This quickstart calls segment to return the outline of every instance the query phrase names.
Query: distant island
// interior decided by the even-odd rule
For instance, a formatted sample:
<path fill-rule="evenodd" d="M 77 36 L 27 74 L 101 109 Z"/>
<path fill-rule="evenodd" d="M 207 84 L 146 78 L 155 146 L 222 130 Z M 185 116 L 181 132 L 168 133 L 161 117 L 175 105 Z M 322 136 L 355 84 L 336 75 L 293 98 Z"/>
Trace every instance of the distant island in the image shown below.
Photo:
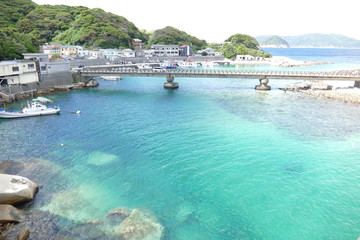
<path fill-rule="evenodd" d="M 257 36 L 256 38 L 262 48 L 267 48 L 265 47 L 285 48 L 289 47 L 294 48 L 360 48 L 360 40 L 359 40 L 342 35 L 338 34 L 326 34 L 315 33 L 311 34 L 308 34 L 292 36 L 281 36 L 267 35 Z"/>

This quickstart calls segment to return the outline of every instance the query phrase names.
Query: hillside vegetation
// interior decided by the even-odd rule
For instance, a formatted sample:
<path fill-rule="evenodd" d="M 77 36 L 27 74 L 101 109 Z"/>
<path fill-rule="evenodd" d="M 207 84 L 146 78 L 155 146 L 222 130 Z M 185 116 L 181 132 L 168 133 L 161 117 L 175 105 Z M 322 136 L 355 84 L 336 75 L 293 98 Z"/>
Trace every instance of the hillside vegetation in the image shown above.
<path fill-rule="evenodd" d="M 25 0 L 0 0 L 0 28 L 6 27 L 15 26 L 18 20 L 23 18 L 25 16 L 31 11 L 37 7 L 37 4 L 32 2 L 33 1 Z"/>
<path fill-rule="evenodd" d="M 201 40 L 182 31 L 170 26 L 147 33 L 138 29 L 134 24 L 123 17 L 105 11 L 101 9 L 91 9 L 80 6 L 74 7 L 63 5 L 38 5 L 30 0 L 0 0 L 0 60 L 21 59 L 23 53 L 39 52 L 39 46 L 47 42 L 58 42 L 63 44 L 76 45 L 80 45 L 90 49 L 103 48 L 129 48 L 132 39 L 136 38 L 141 39 L 148 48 L 154 44 L 164 44 L 191 45 L 195 51 L 205 48 L 209 46 L 205 40 Z M 227 39 L 230 41 L 221 48 L 216 50 L 223 51 L 225 55 L 232 58 L 238 54 L 247 54 L 255 56 L 262 56 L 264 53 L 258 49 L 259 44 L 254 38 L 246 35 L 236 34 Z"/>
<path fill-rule="evenodd" d="M 164 28 L 156 30 L 151 34 L 149 42 L 149 45 L 158 44 L 177 44 L 182 45 L 186 44 L 187 45 L 191 45 L 194 50 L 199 50 L 206 47 L 207 45 L 206 41 L 205 40 L 201 40 L 188 34 L 185 32 L 180 30 L 173 27 L 168 26 Z"/>
<path fill-rule="evenodd" d="M 27 14 L 27 16 L 18 22 L 17 26 L 19 31 L 30 34 L 38 45 L 47 42 L 56 41 L 63 44 L 82 45 L 86 47 L 112 48 L 127 47 L 133 38 L 138 38 L 147 40 L 147 36 L 140 31 L 135 25 L 124 18 L 111 13 L 106 12 L 100 9 L 89 9 L 85 7 L 73 7 L 61 5 L 42 5 Z"/>
<path fill-rule="evenodd" d="M 234 34 L 227 39 L 226 38 L 225 43 L 220 49 L 220 51 L 223 52 L 225 58 L 233 59 L 238 55 L 251 55 L 255 57 L 270 57 L 271 55 L 261 50 L 259 50 L 259 44 L 257 40 L 255 38 L 248 35 L 240 34 Z"/>

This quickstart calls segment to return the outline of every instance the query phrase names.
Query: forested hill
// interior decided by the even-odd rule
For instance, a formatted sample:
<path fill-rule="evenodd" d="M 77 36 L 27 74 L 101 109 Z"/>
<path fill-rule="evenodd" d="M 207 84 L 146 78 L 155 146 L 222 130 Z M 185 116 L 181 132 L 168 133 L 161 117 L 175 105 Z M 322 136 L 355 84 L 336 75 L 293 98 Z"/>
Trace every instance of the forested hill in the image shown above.
<path fill-rule="evenodd" d="M 21 19 L 38 6 L 37 4 L 29 0 L 0 0 L 0 28 L 14 26 L 16 25 L 17 21 Z"/>
<path fill-rule="evenodd" d="M 148 41 L 148 35 L 142 32 L 132 23 L 125 18 L 99 9 L 91 9 L 84 7 L 73 7 L 62 5 L 38 5 L 29 0 L 0 0 L 0 60 L 18 58 L 22 58 L 21 53 L 26 52 L 37 52 L 40 45 L 46 42 L 56 41 L 64 44 L 81 45 L 91 48 L 128 48 L 130 41 L 134 38 L 142 39 L 145 43 Z"/>
<path fill-rule="evenodd" d="M 201 40 L 195 37 L 190 35 L 185 32 L 170 26 L 167 26 L 167 27 L 160 29 L 157 30 L 152 33 L 150 37 L 149 43 L 152 44 L 177 44 L 181 45 L 186 44 L 191 44 L 194 50 L 199 50 L 205 47 L 207 44 L 205 40 Z"/>

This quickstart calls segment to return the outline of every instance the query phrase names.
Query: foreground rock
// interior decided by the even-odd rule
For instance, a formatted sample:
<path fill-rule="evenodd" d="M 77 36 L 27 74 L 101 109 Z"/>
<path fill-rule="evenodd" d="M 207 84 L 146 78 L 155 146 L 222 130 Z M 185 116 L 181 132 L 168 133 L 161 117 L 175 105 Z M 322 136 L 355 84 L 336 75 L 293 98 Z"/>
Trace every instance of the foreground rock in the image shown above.
<path fill-rule="evenodd" d="M 21 210 L 19 210 L 11 205 L 4 204 L 0 204 L 0 224 L 15 223 L 20 223 L 22 220 L 21 214 Z"/>
<path fill-rule="evenodd" d="M 6 204 L 17 205 L 26 202 L 31 201 L 34 197 L 34 196 L 38 189 L 38 185 L 27 178 L 15 175 L 0 174 L 0 204 Z"/>
<path fill-rule="evenodd" d="M 93 79 L 89 81 L 84 85 L 87 87 L 95 87 L 99 86 L 99 83 L 95 80 Z"/>

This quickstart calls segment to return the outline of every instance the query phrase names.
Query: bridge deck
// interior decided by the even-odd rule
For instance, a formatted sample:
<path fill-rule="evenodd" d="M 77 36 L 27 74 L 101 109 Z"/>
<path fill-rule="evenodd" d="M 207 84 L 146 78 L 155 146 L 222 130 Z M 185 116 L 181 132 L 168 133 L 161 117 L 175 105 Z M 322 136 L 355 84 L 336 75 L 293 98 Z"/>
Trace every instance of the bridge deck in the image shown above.
<path fill-rule="evenodd" d="M 195 77 L 208 78 L 232 78 L 259 79 L 263 78 L 274 79 L 297 80 L 326 80 L 349 81 L 360 81 L 360 70 L 354 74 L 341 74 L 336 72 L 304 71 L 241 71 L 237 70 L 215 69 L 177 69 L 167 70 L 163 72 L 154 71 L 153 69 L 127 69 L 113 68 L 105 69 L 86 68 L 81 70 L 81 76 L 87 77 L 111 75 L 128 76 L 160 77 L 165 77 L 169 76 L 176 77 L 186 77 L 191 78 Z"/>

